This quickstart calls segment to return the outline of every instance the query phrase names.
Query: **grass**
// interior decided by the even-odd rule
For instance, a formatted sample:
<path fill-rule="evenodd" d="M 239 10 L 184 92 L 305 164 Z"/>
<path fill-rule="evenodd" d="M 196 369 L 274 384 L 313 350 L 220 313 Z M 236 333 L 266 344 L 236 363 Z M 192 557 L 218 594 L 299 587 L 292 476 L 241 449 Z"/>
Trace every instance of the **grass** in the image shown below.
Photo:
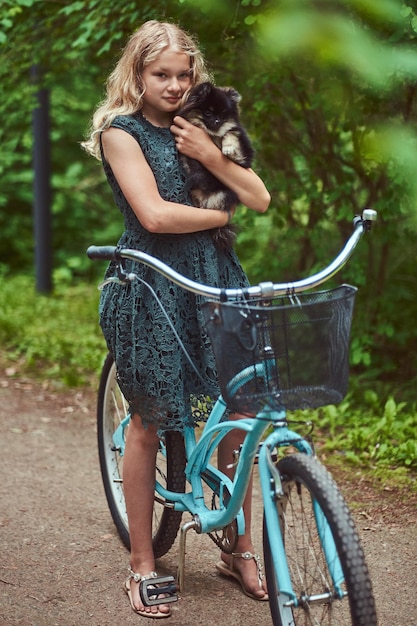
<path fill-rule="evenodd" d="M 26 276 L 9 277 L 0 280 L 0 359 L 8 374 L 17 376 L 30 375 L 42 380 L 53 380 L 60 384 L 70 386 L 95 385 L 107 350 L 98 324 L 98 306 L 99 292 L 94 284 L 60 285 L 51 296 L 38 295 L 35 291 L 32 277 Z M 389 390 L 380 387 L 377 393 L 369 388 L 363 389 L 358 381 L 351 380 L 352 393 L 338 406 L 327 406 L 296 417 L 311 420 L 315 427 L 314 438 L 321 454 L 335 464 L 340 462 L 353 468 L 365 468 L 374 473 L 390 474 L 391 478 L 399 483 L 415 478 L 417 467 L 417 405 L 399 401 Z"/>

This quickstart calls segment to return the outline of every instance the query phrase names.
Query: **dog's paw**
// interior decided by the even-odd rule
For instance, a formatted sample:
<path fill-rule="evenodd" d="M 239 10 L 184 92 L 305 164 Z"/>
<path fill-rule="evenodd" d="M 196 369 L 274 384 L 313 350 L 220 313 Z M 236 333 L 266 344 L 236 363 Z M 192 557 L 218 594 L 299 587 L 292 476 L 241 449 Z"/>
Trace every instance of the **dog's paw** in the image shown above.
<path fill-rule="evenodd" d="M 232 158 L 239 153 L 239 143 L 236 137 L 230 135 L 225 137 L 224 138 L 222 144 L 222 152 L 226 157 Z"/>
<path fill-rule="evenodd" d="M 222 153 L 229 158 L 234 156 L 235 154 L 235 150 L 234 146 L 230 145 L 227 145 L 222 147 Z"/>

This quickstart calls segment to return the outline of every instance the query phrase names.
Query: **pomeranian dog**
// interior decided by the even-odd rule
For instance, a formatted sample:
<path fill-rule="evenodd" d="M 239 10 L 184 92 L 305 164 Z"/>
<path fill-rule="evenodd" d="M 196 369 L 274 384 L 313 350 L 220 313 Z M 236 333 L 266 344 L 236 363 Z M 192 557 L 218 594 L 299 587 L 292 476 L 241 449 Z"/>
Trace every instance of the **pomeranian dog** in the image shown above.
<path fill-rule="evenodd" d="M 212 140 L 221 150 L 224 155 L 245 168 L 251 167 L 254 153 L 249 137 L 240 122 L 238 104 L 241 98 L 239 93 L 232 88 L 215 87 L 210 81 L 196 85 L 192 88 L 184 105 L 176 114 L 206 131 Z M 181 161 L 185 170 L 189 177 L 189 185 L 193 202 L 196 207 L 228 211 L 236 206 L 239 201 L 236 194 L 211 174 L 199 161 L 180 155 Z M 231 248 L 237 235 L 232 225 L 227 225 L 213 230 L 213 238 L 217 246 L 223 248 Z"/>

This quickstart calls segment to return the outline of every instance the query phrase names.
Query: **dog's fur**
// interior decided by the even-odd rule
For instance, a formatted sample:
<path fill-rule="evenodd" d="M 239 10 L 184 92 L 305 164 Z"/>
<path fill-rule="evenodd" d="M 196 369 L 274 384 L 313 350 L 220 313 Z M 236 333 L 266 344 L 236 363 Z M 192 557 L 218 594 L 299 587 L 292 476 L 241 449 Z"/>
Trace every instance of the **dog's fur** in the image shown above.
<path fill-rule="evenodd" d="M 238 104 L 240 100 L 239 92 L 231 88 L 216 87 L 208 81 L 194 86 L 190 91 L 185 105 L 176 113 L 197 126 L 205 130 L 213 141 L 221 150 L 223 154 L 243 167 L 247 168 L 251 166 L 254 152 L 247 134 L 240 122 Z M 236 206 L 239 201 L 236 194 L 211 174 L 199 161 L 180 155 L 181 161 L 185 170 L 189 177 L 189 185 L 193 202 L 197 207 L 229 211 Z M 214 230 L 213 237 L 217 246 L 227 248 L 232 246 L 236 236 L 233 226 L 228 225 Z"/>

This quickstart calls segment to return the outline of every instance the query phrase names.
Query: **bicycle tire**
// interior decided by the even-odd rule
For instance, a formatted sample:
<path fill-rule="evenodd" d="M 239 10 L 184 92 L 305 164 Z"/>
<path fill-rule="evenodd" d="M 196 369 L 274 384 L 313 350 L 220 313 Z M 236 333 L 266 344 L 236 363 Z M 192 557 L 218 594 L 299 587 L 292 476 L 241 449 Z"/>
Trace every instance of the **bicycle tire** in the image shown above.
<path fill-rule="evenodd" d="M 100 379 L 97 406 L 97 431 L 99 460 L 104 489 L 110 513 L 119 535 L 126 548 L 130 550 L 130 542 L 126 509 L 123 491 L 122 474 L 123 459 L 118 450 L 114 450 L 113 434 L 119 424 L 126 416 L 128 412 L 128 405 L 117 383 L 115 366 L 112 356 L 108 353 L 103 366 Z M 183 435 L 178 432 L 167 432 L 158 452 L 156 470 L 159 482 L 170 491 L 182 492 L 185 488 L 185 449 Z M 154 504 L 152 524 L 152 539 L 155 558 L 159 558 L 168 552 L 175 541 L 181 523 L 182 513 L 165 507 L 155 499 Z M 140 489 L 137 495 L 140 499 Z"/>
<path fill-rule="evenodd" d="M 335 626 L 377 626 L 377 618 L 371 583 L 359 537 L 349 510 L 336 484 L 328 472 L 316 459 L 303 454 L 295 454 L 282 458 L 277 465 L 285 496 L 277 500 L 277 508 L 292 585 L 297 596 L 304 599 L 297 608 L 285 606 L 288 597 L 280 594 L 272 558 L 265 517 L 263 539 L 265 567 L 271 614 L 274 626 L 297 626 L 325 624 Z M 308 603 L 307 596 L 335 593 L 327 567 L 312 507 L 313 499 L 318 503 L 332 533 L 345 581 L 344 590 L 348 595 L 341 600 L 334 599 L 321 602 Z"/>

